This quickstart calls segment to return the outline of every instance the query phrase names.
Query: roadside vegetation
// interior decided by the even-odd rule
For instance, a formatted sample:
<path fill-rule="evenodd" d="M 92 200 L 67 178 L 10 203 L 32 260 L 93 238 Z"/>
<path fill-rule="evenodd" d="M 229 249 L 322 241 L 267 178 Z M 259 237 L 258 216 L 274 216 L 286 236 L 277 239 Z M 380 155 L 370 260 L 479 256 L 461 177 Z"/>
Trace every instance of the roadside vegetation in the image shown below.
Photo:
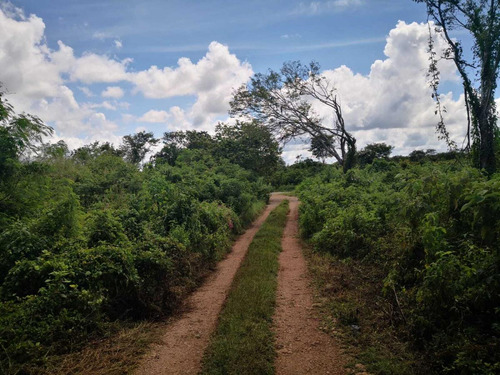
<path fill-rule="evenodd" d="M 500 372 L 500 268 L 500 176 L 496 174 L 488 178 L 478 170 L 468 166 L 466 160 L 436 161 L 441 155 L 422 155 L 392 160 L 377 158 L 362 168 L 355 168 L 345 173 L 331 165 L 315 177 L 307 179 L 296 188 L 302 203 L 300 210 L 300 222 L 302 234 L 312 246 L 311 265 L 323 298 L 327 327 L 338 329 L 358 347 L 359 360 L 364 362 L 370 372 L 377 374 L 426 373 L 459 373 L 492 374 Z"/>
<path fill-rule="evenodd" d="M 248 253 L 233 282 L 231 290 L 219 319 L 217 329 L 205 354 L 202 373 L 207 374 L 274 374 L 274 362 L 275 356 L 274 337 L 272 331 L 272 318 L 274 313 L 277 287 L 278 257 L 281 250 L 281 240 L 288 212 L 288 201 L 284 201 L 271 213 L 254 238 L 248 249 Z"/>
<path fill-rule="evenodd" d="M 158 141 L 145 132 L 125 137 L 122 147 L 96 143 L 69 152 L 65 143 L 45 144 L 39 142 L 52 131 L 36 118 L 17 114 L 1 96 L 0 148 L 0 373 L 9 374 L 35 372 L 54 355 L 77 351 L 87 342 L 106 336 L 132 321 L 155 320 L 169 315 L 184 297 L 231 247 L 232 239 L 261 212 L 268 200 L 270 187 L 256 170 L 245 165 L 253 156 L 266 161 L 265 168 L 273 168 L 268 156 L 278 151 L 277 143 L 261 127 L 241 124 L 221 129 L 216 138 L 201 132 L 166 133 L 163 148 L 148 162 L 143 162 L 145 156 Z M 251 137 L 260 151 L 244 148 L 238 157 L 227 155 L 225 143 L 249 142 Z M 266 149 L 260 142 L 267 142 L 270 148 Z M 243 150 L 250 153 L 245 159 Z"/>

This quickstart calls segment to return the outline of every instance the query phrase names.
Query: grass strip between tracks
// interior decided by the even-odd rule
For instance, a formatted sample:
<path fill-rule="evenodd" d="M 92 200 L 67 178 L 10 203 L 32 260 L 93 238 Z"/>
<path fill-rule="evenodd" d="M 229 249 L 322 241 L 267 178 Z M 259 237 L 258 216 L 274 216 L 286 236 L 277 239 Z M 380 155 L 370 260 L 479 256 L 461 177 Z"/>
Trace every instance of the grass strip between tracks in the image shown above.
<path fill-rule="evenodd" d="M 203 365 L 202 374 L 257 374 L 261 375 L 274 374 L 274 364 L 275 356 L 274 335 L 272 331 L 272 319 L 275 308 L 278 270 L 279 268 L 278 257 L 281 250 L 281 241 L 289 207 L 288 201 L 284 201 L 273 211 L 254 238 L 249 247 L 248 253 L 236 275 L 224 307 L 219 318 L 218 327 L 205 354 Z"/>

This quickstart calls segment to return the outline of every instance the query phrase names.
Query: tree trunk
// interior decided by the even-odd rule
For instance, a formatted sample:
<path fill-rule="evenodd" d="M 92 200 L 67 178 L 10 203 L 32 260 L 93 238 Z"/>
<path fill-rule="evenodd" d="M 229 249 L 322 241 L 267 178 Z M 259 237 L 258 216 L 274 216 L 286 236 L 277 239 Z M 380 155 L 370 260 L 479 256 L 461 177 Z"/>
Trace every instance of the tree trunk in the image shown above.
<path fill-rule="evenodd" d="M 354 138 L 350 138 L 352 139 L 347 140 L 347 151 L 344 158 L 342 168 L 343 166 L 343 172 L 346 173 L 346 172 L 354 167 L 356 162 L 356 141 Z"/>
<path fill-rule="evenodd" d="M 492 110 L 494 107 L 493 100 L 493 94 L 496 83 L 496 76 L 489 57 L 489 50 L 485 50 L 482 55 L 483 59 L 481 73 L 481 88 L 480 107 L 477 116 L 477 123 L 480 137 L 479 158 L 479 167 L 485 170 L 490 175 L 496 171 L 496 165 L 494 145 L 494 135 L 495 121 L 492 115 Z"/>
<path fill-rule="evenodd" d="M 490 175 L 494 173 L 496 169 L 496 164 L 494 148 L 494 124 L 490 123 L 492 120 L 488 112 L 478 119 L 478 124 L 480 136 L 480 143 L 479 158 L 480 168 L 485 170 Z"/>

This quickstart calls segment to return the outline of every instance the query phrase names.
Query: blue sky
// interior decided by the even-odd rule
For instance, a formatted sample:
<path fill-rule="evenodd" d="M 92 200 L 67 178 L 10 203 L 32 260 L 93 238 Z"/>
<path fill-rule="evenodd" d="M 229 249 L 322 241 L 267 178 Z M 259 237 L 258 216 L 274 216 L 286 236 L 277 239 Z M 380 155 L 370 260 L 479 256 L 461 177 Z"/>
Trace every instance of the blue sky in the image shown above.
<path fill-rule="evenodd" d="M 332 68 L 345 63 L 357 72 L 368 73 L 371 63 L 376 59 L 383 58 L 383 49 L 388 32 L 395 26 L 398 20 L 426 22 L 425 7 L 410 0 L 328 1 L 221 1 L 179 1 L 151 0 L 141 1 L 119 0 L 112 1 L 78 0 L 31 0 L 12 2 L 29 14 L 35 14 L 43 19 L 46 25 L 46 35 L 48 46 L 57 48 L 57 41 L 61 40 L 80 53 L 87 51 L 115 55 L 119 58 L 133 57 L 135 69 L 145 69 L 152 65 L 175 65 L 180 56 L 196 60 L 204 55 L 210 42 L 217 41 L 228 46 L 240 59 L 249 61 L 255 71 L 264 71 L 268 68 L 277 68 L 286 60 L 316 60 L 325 68 Z M 113 40 L 120 40 L 124 45 L 118 52 L 114 47 Z"/>
<path fill-rule="evenodd" d="M 380 140 L 395 145 L 397 153 L 407 153 L 415 148 L 444 148 L 434 132 L 434 107 L 425 79 L 427 25 L 425 7 L 410 0 L 242 1 L 176 1 L 14 0 L 9 3 L 0 0 L 0 47 L 7 53 L 0 57 L 0 80 L 9 92 L 8 98 L 16 107 L 39 115 L 56 129 L 56 139 L 65 139 L 72 148 L 94 140 L 108 140 L 118 143 L 121 136 L 140 130 L 152 130 L 158 137 L 165 131 L 191 128 L 212 131 L 217 121 L 225 120 L 232 89 L 247 81 L 252 73 L 275 69 L 288 60 L 317 61 L 337 87 L 345 109 L 346 123 L 354 129 L 359 146 Z M 461 141 L 464 119 L 459 83 L 453 65 L 443 63 L 444 99 L 450 112 L 448 119 L 452 133 Z M 290 162 L 298 154 L 306 154 L 303 144 L 288 146 L 285 157 Z M 324 112 L 325 122 L 330 115 Z"/>

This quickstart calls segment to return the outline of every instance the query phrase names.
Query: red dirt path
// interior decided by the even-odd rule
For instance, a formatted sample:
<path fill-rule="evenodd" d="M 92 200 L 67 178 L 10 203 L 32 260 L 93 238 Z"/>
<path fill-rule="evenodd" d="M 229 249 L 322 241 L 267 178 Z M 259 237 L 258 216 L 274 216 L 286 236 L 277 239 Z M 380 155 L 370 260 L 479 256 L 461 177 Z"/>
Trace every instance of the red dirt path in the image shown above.
<path fill-rule="evenodd" d="M 325 374 L 346 374 L 344 367 L 345 361 L 338 345 L 333 338 L 319 329 L 319 319 L 313 307 L 313 295 L 308 274 L 306 262 L 301 249 L 301 244 L 298 238 L 298 199 L 290 196 L 290 210 L 282 241 L 283 250 L 279 257 L 280 267 L 278 277 L 277 306 L 274 321 L 276 335 L 278 356 L 276 363 L 276 371 L 277 375 L 310 374 L 318 375 Z"/>

